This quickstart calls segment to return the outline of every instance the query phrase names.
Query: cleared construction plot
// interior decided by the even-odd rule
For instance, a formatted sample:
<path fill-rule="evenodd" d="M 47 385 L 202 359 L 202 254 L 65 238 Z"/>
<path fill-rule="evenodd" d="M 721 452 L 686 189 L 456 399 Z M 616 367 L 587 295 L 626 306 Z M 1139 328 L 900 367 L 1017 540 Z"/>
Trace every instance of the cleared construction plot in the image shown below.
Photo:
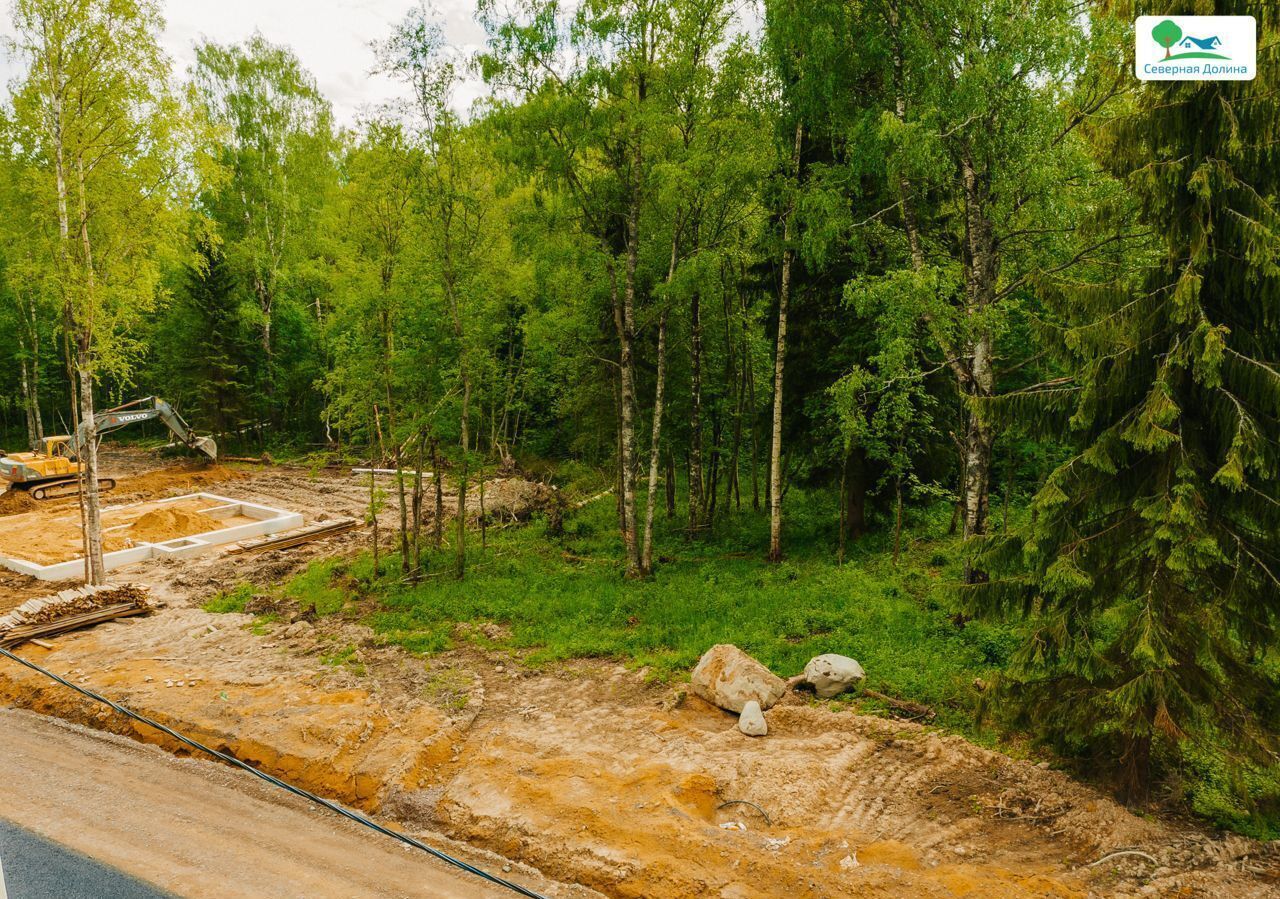
<path fill-rule="evenodd" d="M 220 545 L 299 528 L 303 522 L 301 514 L 206 493 L 197 493 L 163 500 L 113 507 L 103 510 L 104 562 L 108 570 L 154 558 L 185 558 L 202 554 Z M 83 549 L 78 509 L 64 507 L 52 512 L 36 511 L 0 518 L 0 566 L 44 580 L 62 580 L 75 577 L 82 567 Z"/>

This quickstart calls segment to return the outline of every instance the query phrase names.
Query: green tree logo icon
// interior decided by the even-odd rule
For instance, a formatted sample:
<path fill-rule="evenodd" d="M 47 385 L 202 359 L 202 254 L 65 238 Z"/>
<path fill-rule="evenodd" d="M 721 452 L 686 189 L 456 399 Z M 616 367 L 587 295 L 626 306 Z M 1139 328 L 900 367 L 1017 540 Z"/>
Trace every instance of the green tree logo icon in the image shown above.
<path fill-rule="evenodd" d="M 1170 58 L 1170 48 L 1184 35 L 1181 29 L 1174 21 L 1166 19 L 1157 24 L 1152 31 L 1152 36 L 1156 42 L 1166 49 L 1166 59 Z"/>

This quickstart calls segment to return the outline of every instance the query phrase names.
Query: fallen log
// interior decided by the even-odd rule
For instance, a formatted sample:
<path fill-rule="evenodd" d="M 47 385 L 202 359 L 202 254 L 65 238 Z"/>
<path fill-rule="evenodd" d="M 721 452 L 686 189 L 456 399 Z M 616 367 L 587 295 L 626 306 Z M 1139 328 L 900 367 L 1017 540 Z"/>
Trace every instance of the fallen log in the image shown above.
<path fill-rule="evenodd" d="M 905 700 L 901 700 L 875 690 L 864 688 L 862 694 L 879 700 L 894 709 L 905 713 L 913 718 L 933 719 L 937 713 L 929 706 Z"/>
<path fill-rule="evenodd" d="M 573 503 L 570 508 L 574 510 L 578 510 L 588 505 L 613 493 L 613 489 L 611 488 L 588 498 Z"/>

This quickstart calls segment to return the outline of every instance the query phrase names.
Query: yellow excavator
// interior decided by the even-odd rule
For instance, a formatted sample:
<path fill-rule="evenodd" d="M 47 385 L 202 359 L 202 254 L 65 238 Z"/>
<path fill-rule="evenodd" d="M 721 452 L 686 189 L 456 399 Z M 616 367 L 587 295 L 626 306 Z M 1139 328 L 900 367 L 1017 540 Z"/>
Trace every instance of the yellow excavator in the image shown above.
<path fill-rule="evenodd" d="M 76 434 L 44 438 L 42 451 L 0 455 L 0 478 L 8 482 L 10 489 L 26 490 L 36 501 L 78 496 L 80 489 L 80 477 L 83 467 L 78 457 L 89 438 L 90 429 L 87 422 L 81 424 Z M 94 433 L 99 436 L 136 423 L 159 419 L 170 429 L 178 442 L 216 461 L 218 452 L 214 438 L 196 436 L 169 403 L 155 397 L 149 397 L 94 415 Z M 99 492 L 114 490 L 116 483 L 113 478 L 98 478 Z"/>

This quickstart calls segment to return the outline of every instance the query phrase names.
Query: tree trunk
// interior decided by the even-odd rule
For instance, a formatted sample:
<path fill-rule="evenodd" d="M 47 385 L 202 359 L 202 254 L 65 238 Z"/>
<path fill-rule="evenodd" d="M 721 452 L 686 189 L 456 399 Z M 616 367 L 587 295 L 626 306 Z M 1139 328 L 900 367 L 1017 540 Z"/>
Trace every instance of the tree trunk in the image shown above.
<path fill-rule="evenodd" d="M 701 380 L 702 334 L 699 291 L 694 289 L 690 302 L 691 353 L 691 389 L 688 502 L 689 528 L 691 535 L 700 529 L 702 511 L 704 503 L 701 404 Z"/>
<path fill-rule="evenodd" d="M 29 448 L 35 453 L 42 448 L 44 431 L 39 399 L 40 383 L 40 336 L 34 301 L 20 302 L 23 319 L 18 335 L 21 357 L 21 387 L 27 427 Z"/>
<path fill-rule="evenodd" d="M 649 467 L 649 474 L 642 556 L 642 571 L 646 576 L 652 573 L 653 520 L 657 494 L 657 486 L 660 457 L 660 440 L 664 403 L 667 320 L 667 312 L 665 308 L 660 315 L 657 355 L 657 369 Z"/>
<path fill-rule="evenodd" d="M 770 465 L 770 542 L 768 559 L 774 563 L 782 560 L 782 440 L 783 396 L 787 319 L 792 266 L 794 254 L 791 244 L 794 209 L 794 200 L 790 200 L 785 216 L 783 240 L 784 246 L 780 288 L 775 362 Z M 798 189 L 801 150 L 803 135 L 803 125 L 797 123 L 792 161 L 793 174 Z"/>
<path fill-rule="evenodd" d="M 379 541 L 378 508 L 376 492 L 376 477 L 374 471 L 377 465 L 371 465 L 369 476 L 369 513 L 371 525 L 373 564 L 374 575 L 375 579 L 380 576 L 380 550 Z"/>
<path fill-rule="evenodd" d="M 413 528 L 412 537 L 413 571 L 415 580 L 421 576 L 421 529 L 423 506 L 423 472 L 425 440 L 425 431 L 419 431 L 418 435 L 414 483 L 412 498 L 412 508 Z"/>
<path fill-rule="evenodd" d="M 395 456 L 395 466 L 397 485 L 400 521 L 401 567 L 403 574 L 408 575 L 412 569 L 410 561 L 409 512 L 408 500 L 402 465 L 403 447 L 397 444 Z"/>
<path fill-rule="evenodd" d="M 463 398 L 460 424 L 462 455 L 458 481 L 458 492 L 456 550 L 455 572 L 459 580 L 465 579 L 466 561 L 466 526 L 469 449 L 469 411 L 471 388 L 470 378 L 464 366 L 462 374 L 463 384 Z"/>
<path fill-rule="evenodd" d="M 897 566 L 900 554 L 903 519 L 903 501 L 902 480 L 900 474 L 895 480 L 895 493 L 896 503 L 893 554 L 893 565 Z"/>
<path fill-rule="evenodd" d="M 662 419 L 664 411 L 664 398 L 666 367 L 666 348 L 668 308 L 665 304 L 660 314 L 657 353 L 657 364 L 654 409 L 653 413 L 648 485 L 641 565 L 642 572 L 646 577 L 652 573 L 652 537 L 654 513 L 657 496 L 657 484 L 660 459 L 660 442 Z M 678 227 L 672 238 L 667 284 L 669 288 L 673 280 L 678 260 L 679 233 Z M 668 485 L 668 500 L 672 499 Z"/>
<path fill-rule="evenodd" d="M 19 335 L 20 361 L 20 375 L 22 399 L 26 424 L 28 448 L 33 452 L 38 452 L 41 447 L 43 435 L 39 415 L 38 401 L 35 396 L 34 376 L 29 370 L 33 367 L 27 358 L 25 342 Z"/>
<path fill-rule="evenodd" d="M 434 502 L 433 540 L 435 552 L 441 552 L 443 542 L 443 483 L 438 438 L 433 436 L 431 440 L 431 449 L 433 464 Z"/>
<path fill-rule="evenodd" d="M 76 364 L 79 387 L 79 400 L 81 421 L 80 432 L 84 439 L 77 451 L 83 474 L 84 518 L 85 541 L 87 546 L 87 582 L 92 585 L 100 585 L 105 583 L 101 522 L 101 507 L 98 480 L 98 439 L 95 421 L 92 368 L 90 358 L 89 335 L 82 330 L 76 341 Z"/>
<path fill-rule="evenodd" d="M 842 469 L 838 499 L 838 543 L 837 566 L 843 566 L 846 552 L 846 493 L 845 489 L 847 472 Z"/>
<path fill-rule="evenodd" d="M 721 441 L 722 433 L 722 423 L 719 414 L 713 407 L 712 420 L 712 441 L 704 501 L 703 520 L 704 524 L 709 525 L 714 522 L 720 482 L 722 449 Z"/>
<path fill-rule="evenodd" d="M 626 504 L 625 475 L 625 451 L 623 439 L 625 417 L 622 367 L 619 361 L 614 396 L 618 426 L 616 436 L 617 475 L 616 480 L 616 508 L 620 535 L 625 542 L 629 524 Z M 624 332 L 622 302 L 613 260 L 610 257 L 606 264 L 610 280 L 611 299 L 614 315 L 616 333 L 621 347 Z"/>
<path fill-rule="evenodd" d="M 754 370 L 748 365 L 747 372 L 747 379 L 749 414 L 750 418 L 749 425 L 751 441 L 750 466 L 752 491 L 752 510 L 759 513 L 761 506 L 760 486 L 758 469 L 759 457 L 759 444 L 758 411 L 756 401 Z"/>
<path fill-rule="evenodd" d="M 844 535 L 847 539 L 856 541 L 867 533 L 866 512 L 866 500 L 869 482 L 865 452 L 860 447 L 852 447 L 847 453 L 842 467 L 843 505 L 845 510 L 844 521 Z"/>
<path fill-rule="evenodd" d="M 633 194 L 628 210 L 625 284 L 623 292 L 620 343 L 621 385 L 621 460 L 624 510 L 626 525 L 624 532 L 625 570 L 627 578 L 637 578 L 643 575 L 636 524 L 635 457 L 635 418 L 634 313 L 640 235 L 639 226 L 640 187 L 638 183 L 633 186 Z M 636 151 L 638 170 L 641 154 L 638 147 Z"/>
<path fill-rule="evenodd" d="M 105 583 L 101 525 L 101 507 L 98 480 L 97 433 L 93 392 L 94 369 L 92 355 L 93 336 L 91 315 L 84 314 L 85 321 L 76 322 L 76 366 L 80 389 L 80 412 L 84 438 L 79 453 L 84 479 L 84 529 L 87 548 L 88 582 L 94 586 Z M 79 231 L 87 306 L 90 311 L 96 302 L 96 280 L 89 226 L 89 209 L 83 160 L 78 158 L 77 165 L 79 212 Z"/>
<path fill-rule="evenodd" d="M 740 512 L 741 509 L 740 470 L 743 413 L 746 391 L 746 381 L 745 368 L 747 361 L 744 357 L 736 382 L 736 396 L 728 481 L 726 485 L 726 496 L 725 500 L 726 510 L 732 505 Z"/>
<path fill-rule="evenodd" d="M 668 520 L 674 519 L 676 508 L 676 474 L 674 452 L 673 448 L 668 449 L 665 481 L 666 503 L 666 515 Z"/>
<path fill-rule="evenodd" d="M 995 250 L 994 227 L 988 216 L 989 187 L 986 177 L 978 173 L 968 154 L 962 157 L 961 168 L 965 194 L 965 236 L 966 314 L 969 319 L 981 321 L 993 302 L 998 271 L 998 258 Z M 981 415 L 970 412 L 964 439 L 964 463 L 965 480 L 962 490 L 964 536 L 966 540 L 984 535 L 987 529 L 992 451 L 995 437 L 994 432 Z M 968 396 L 984 399 L 994 396 L 993 336 L 988 326 L 979 325 L 967 348 L 969 378 L 961 383 Z M 986 581 L 985 573 L 974 569 L 966 562 L 965 579 L 968 584 Z"/>
<path fill-rule="evenodd" d="M 478 477 L 478 491 L 479 515 L 482 543 L 482 551 L 487 549 L 487 528 L 485 502 L 485 480 L 483 466 Z"/>

